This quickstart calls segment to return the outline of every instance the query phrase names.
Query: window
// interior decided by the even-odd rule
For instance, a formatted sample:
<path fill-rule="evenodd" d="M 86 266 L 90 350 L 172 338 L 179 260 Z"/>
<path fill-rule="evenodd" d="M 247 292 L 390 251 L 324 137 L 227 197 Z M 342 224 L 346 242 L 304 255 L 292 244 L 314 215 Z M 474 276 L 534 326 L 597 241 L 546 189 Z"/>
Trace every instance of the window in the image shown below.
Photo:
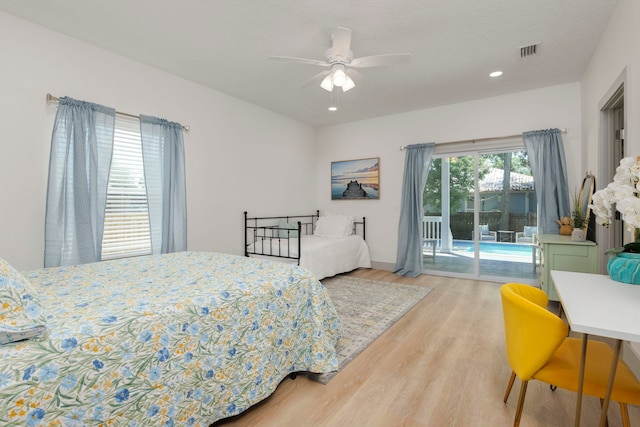
<path fill-rule="evenodd" d="M 139 120 L 118 115 L 115 122 L 113 154 L 109 178 L 102 248 L 102 260 L 151 254 L 150 226 L 143 163 Z"/>

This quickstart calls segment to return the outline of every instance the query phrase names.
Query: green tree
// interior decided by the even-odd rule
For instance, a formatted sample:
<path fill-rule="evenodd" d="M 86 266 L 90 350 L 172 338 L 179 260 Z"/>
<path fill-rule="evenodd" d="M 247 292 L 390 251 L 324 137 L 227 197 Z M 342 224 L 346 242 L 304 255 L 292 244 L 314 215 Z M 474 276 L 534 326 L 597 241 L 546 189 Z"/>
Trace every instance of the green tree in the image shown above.
<path fill-rule="evenodd" d="M 507 152 L 502 154 L 503 161 L 504 165 L 503 170 L 502 201 L 502 205 L 500 223 L 500 228 L 503 230 L 509 230 L 510 204 L 510 192 L 511 176 L 513 153 Z"/>
<path fill-rule="evenodd" d="M 531 170 L 527 152 L 523 150 L 524 151 L 518 151 L 510 152 L 511 156 L 511 166 L 510 171 L 521 174 L 531 176 Z M 505 170 L 505 165 L 504 161 L 505 157 L 505 153 L 498 153 L 496 154 L 490 154 L 482 155 L 480 159 L 484 158 L 486 163 L 490 164 L 495 168 Z"/>
<path fill-rule="evenodd" d="M 474 189 L 474 168 L 472 156 L 450 157 L 450 208 L 451 212 L 456 212 L 462 208 L 466 199 L 468 199 L 470 191 Z M 442 183 L 441 179 L 442 163 L 443 159 L 433 159 L 423 194 L 424 198 L 424 209 L 425 213 L 442 213 Z M 490 161 L 482 161 L 479 167 L 479 179 L 483 179 L 489 170 L 493 166 Z"/>

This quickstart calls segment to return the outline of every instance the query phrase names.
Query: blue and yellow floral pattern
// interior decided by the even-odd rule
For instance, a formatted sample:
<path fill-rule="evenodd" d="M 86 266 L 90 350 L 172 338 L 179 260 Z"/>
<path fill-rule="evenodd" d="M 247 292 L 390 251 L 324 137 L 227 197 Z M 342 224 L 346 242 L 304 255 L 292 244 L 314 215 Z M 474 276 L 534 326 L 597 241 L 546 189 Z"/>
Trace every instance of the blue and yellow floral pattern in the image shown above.
<path fill-rule="evenodd" d="M 336 343 L 342 331 L 341 323 L 324 287 L 305 270 L 288 264 L 214 253 L 183 252 L 32 271 L 24 273 L 37 292 L 47 315 L 48 336 L 0 346 L 0 425 L 52 426 L 111 425 L 143 426 L 160 425 L 207 426 L 216 420 L 237 414 L 271 394 L 282 379 L 292 372 L 305 371 L 322 373 L 337 370 Z"/>
<path fill-rule="evenodd" d="M 13 342 L 45 335 L 47 331 L 46 324 L 46 318 L 37 294 L 28 281 L 6 261 L 0 258 L 0 346 Z"/>

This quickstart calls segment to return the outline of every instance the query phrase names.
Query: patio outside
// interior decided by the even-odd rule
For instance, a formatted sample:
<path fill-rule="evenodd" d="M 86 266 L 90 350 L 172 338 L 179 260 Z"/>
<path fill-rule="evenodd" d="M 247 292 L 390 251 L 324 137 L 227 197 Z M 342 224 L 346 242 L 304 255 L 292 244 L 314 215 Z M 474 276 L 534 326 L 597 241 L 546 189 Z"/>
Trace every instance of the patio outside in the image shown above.
<path fill-rule="evenodd" d="M 525 279 L 530 282 L 537 280 L 534 236 L 537 232 L 537 198 L 526 151 L 507 151 L 507 152 L 473 155 L 436 158 L 432 162 L 424 192 L 423 245 L 424 272 L 444 272 L 457 273 L 482 278 Z M 479 252 L 475 252 L 474 241 L 479 242 Z"/>
<path fill-rule="evenodd" d="M 481 242 L 479 243 L 480 258 L 479 262 L 480 274 L 484 276 L 492 276 L 518 278 L 530 280 L 538 280 L 536 261 L 536 246 L 532 243 Z M 436 245 L 435 254 L 431 246 L 423 246 L 423 269 L 427 272 L 445 272 L 463 274 L 474 274 L 474 242 L 469 240 L 454 240 L 450 251 L 444 253 Z"/>

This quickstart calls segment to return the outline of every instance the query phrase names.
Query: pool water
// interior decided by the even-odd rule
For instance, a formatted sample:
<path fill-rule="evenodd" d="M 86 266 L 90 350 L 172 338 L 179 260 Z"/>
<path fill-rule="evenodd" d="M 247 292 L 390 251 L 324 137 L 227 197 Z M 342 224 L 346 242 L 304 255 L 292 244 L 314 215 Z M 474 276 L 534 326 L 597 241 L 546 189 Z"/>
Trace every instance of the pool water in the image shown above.
<path fill-rule="evenodd" d="M 483 253 L 496 255 L 515 256 L 531 256 L 532 250 L 532 245 L 529 245 L 510 243 L 484 242 L 480 242 L 480 252 Z M 474 253 L 474 242 L 462 240 L 453 240 L 453 251 Z"/>

